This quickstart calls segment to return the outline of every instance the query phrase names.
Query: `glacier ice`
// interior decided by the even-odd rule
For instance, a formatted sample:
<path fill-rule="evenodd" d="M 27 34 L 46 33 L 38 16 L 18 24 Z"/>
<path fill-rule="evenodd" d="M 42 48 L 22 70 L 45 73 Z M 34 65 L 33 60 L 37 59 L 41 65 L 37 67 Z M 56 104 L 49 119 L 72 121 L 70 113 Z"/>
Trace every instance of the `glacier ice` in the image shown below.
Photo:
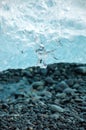
<path fill-rule="evenodd" d="M 25 1 L 19 0 L 1 0 L 0 3 L 0 71 L 9 68 L 24 68 L 28 66 L 34 66 L 38 65 L 45 66 L 50 63 L 57 62 L 71 62 L 86 63 L 86 10 L 85 12 L 86 6 L 86 1 L 84 0 L 65 0 L 52 0 L 23 0 Z"/>

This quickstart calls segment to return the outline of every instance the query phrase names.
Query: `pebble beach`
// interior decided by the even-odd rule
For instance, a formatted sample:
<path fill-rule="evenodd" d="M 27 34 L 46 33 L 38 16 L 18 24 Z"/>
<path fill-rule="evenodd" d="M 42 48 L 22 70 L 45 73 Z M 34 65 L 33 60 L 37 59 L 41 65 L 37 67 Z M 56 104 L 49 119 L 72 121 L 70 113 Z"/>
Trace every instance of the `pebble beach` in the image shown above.
<path fill-rule="evenodd" d="M 0 130 L 86 130 L 86 64 L 70 63 L 55 63 L 47 66 L 47 68 L 34 67 L 30 67 L 25 69 L 10 69 L 0 72 Z"/>

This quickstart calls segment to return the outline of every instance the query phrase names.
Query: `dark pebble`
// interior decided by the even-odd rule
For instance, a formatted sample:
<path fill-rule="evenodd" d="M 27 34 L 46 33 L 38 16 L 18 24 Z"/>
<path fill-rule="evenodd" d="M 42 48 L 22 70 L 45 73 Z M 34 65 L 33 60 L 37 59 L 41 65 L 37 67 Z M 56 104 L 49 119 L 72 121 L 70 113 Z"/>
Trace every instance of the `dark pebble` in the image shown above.
<path fill-rule="evenodd" d="M 42 68 L 40 69 L 40 73 L 42 76 L 46 76 L 47 74 L 47 69 Z"/>
<path fill-rule="evenodd" d="M 9 109 L 9 106 L 5 103 L 4 103 L 0 105 L 0 108 L 3 109 Z"/>
<path fill-rule="evenodd" d="M 65 89 L 70 87 L 65 83 L 67 82 L 64 81 L 62 81 L 56 85 L 55 86 L 54 88 L 56 92 L 63 92 L 64 90 Z"/>
<path fill-rule="evenodd" d="M 71 88 L 74 84 L 75 80 L 73 79 L 69 79 L 65 81 Z"/>
<path fill-rule="evenodd" d="M 65 88 L 63 92 L 65 93 L 69 96 L 74 95 L 74 93 L 76 90 L 70 88 L 66 88 L 66 90 Z"/>
<path fill-rule="evenodd" d="M 34 82 L 32 85 L 32 88 L 36 90 L 40 90 L 44 89 L 44 81 L 36 81 L 38 82 Z"/>
<path fill-rule="evenodd" d="M 31 72 L 28 70 L 22 70 L 22 75 L 28 77 L 28 78 L 33 76 Z"/>
<path fill-rule="evenodd" d="M 47 85 L 51 85 L 55 83 L 55 81 L 51 78 L 53 77 L 49 77 L 49 76 L 45 78 L 45 84 Z"/>
<path fill-rule="evenodd" d="M 75 70 L 76 73 L 86 75 L 86 66 L 79 66 L 81 67 L 76 67 Z"/>
<path fill-rule="evenodd" d="M 12 93 L 12 97 L 13 96 L 16 98 L 14 99 L 23 98 L 25 97 L 25 94 L 23 93 Z"/>

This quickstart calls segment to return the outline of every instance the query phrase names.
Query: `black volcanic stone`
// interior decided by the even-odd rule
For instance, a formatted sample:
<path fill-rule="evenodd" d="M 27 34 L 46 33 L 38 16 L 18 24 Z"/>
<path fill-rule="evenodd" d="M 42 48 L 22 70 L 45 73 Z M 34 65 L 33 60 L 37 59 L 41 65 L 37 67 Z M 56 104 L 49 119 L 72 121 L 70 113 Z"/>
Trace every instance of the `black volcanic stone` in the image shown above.
<path fill-rule="evenodd" d="M 55 83 L 55 82 L 52 77 L 49 76 L 45 78 L 45 85 L 51 85 Z"/>
<path fill-rule="evenodd" d="M 47 69 L 42 68 L 40 69 L 40 73 L 42 76 L 46 76 L 47 74 Z"/>
<path fill-rule="evenodd" d="M 61 81 L 60 83 L 56 84 L 54 88 L 56 92 L 63 92 L 64 90 L 65 89 L 70 87 L 67 85 L 65 81 Z"/>
<path fill-rule="evenodd" d="M 53 65 L 48 65 L 47 68 L 48 72 L 51 71 L 53 72 L 57 66 L 57 64 L 51 64 Z"/>
<path fill-rule="evenodd" d="M 75 70 L 76 73 L 86 75 L 86 66 L 78 66 L 80 67 L 76 67 Z"/>
<path fill-rule="evenodd" d="M 29 70 L 27 71 L 28 70 L 23 70 L 22 72 L 23 74 L 21 75 L 28 77 L 32 77 L 33 76 L 31 72 Z"/>
<path fill-rule="evenodd" d="M 9 108 L 8 104 L 4 103 L 1 105 L 0 104 L 0 108 L 3 109 L 8 109 Z"/>
<path fill-rule="evenodd" d="M 36 90 L 39 90 L 44 89 L 44 82 L 42 81 L 36 81 L 38 82 L 34 82 L 32 85 L 32 88 Z"/>
<path fill-rule="evenodd" d="M 69 79 L 64 81 L 71 87 L 74 85 L 75 81 L 74 79 Z"/>

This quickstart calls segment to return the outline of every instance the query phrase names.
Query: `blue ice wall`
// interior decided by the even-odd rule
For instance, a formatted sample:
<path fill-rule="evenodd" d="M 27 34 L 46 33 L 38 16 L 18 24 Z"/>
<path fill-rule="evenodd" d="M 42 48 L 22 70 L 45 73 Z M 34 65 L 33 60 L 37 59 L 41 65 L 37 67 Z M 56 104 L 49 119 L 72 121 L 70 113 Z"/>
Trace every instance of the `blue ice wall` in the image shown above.
<path fill-rule="evenodd" d="M 86 63 L 86 10 L 85 12 L 86 6 L 86 1 L 84 0 L 65 0 L 52 0 L 5 0 L 1 0 L 0 3 L 0 71 L 3 70 L 10 68 L 24 68 L 30 66 L 39 65 L 43 67 L 50 63 L 59 62 L 69 62 Z"/>

